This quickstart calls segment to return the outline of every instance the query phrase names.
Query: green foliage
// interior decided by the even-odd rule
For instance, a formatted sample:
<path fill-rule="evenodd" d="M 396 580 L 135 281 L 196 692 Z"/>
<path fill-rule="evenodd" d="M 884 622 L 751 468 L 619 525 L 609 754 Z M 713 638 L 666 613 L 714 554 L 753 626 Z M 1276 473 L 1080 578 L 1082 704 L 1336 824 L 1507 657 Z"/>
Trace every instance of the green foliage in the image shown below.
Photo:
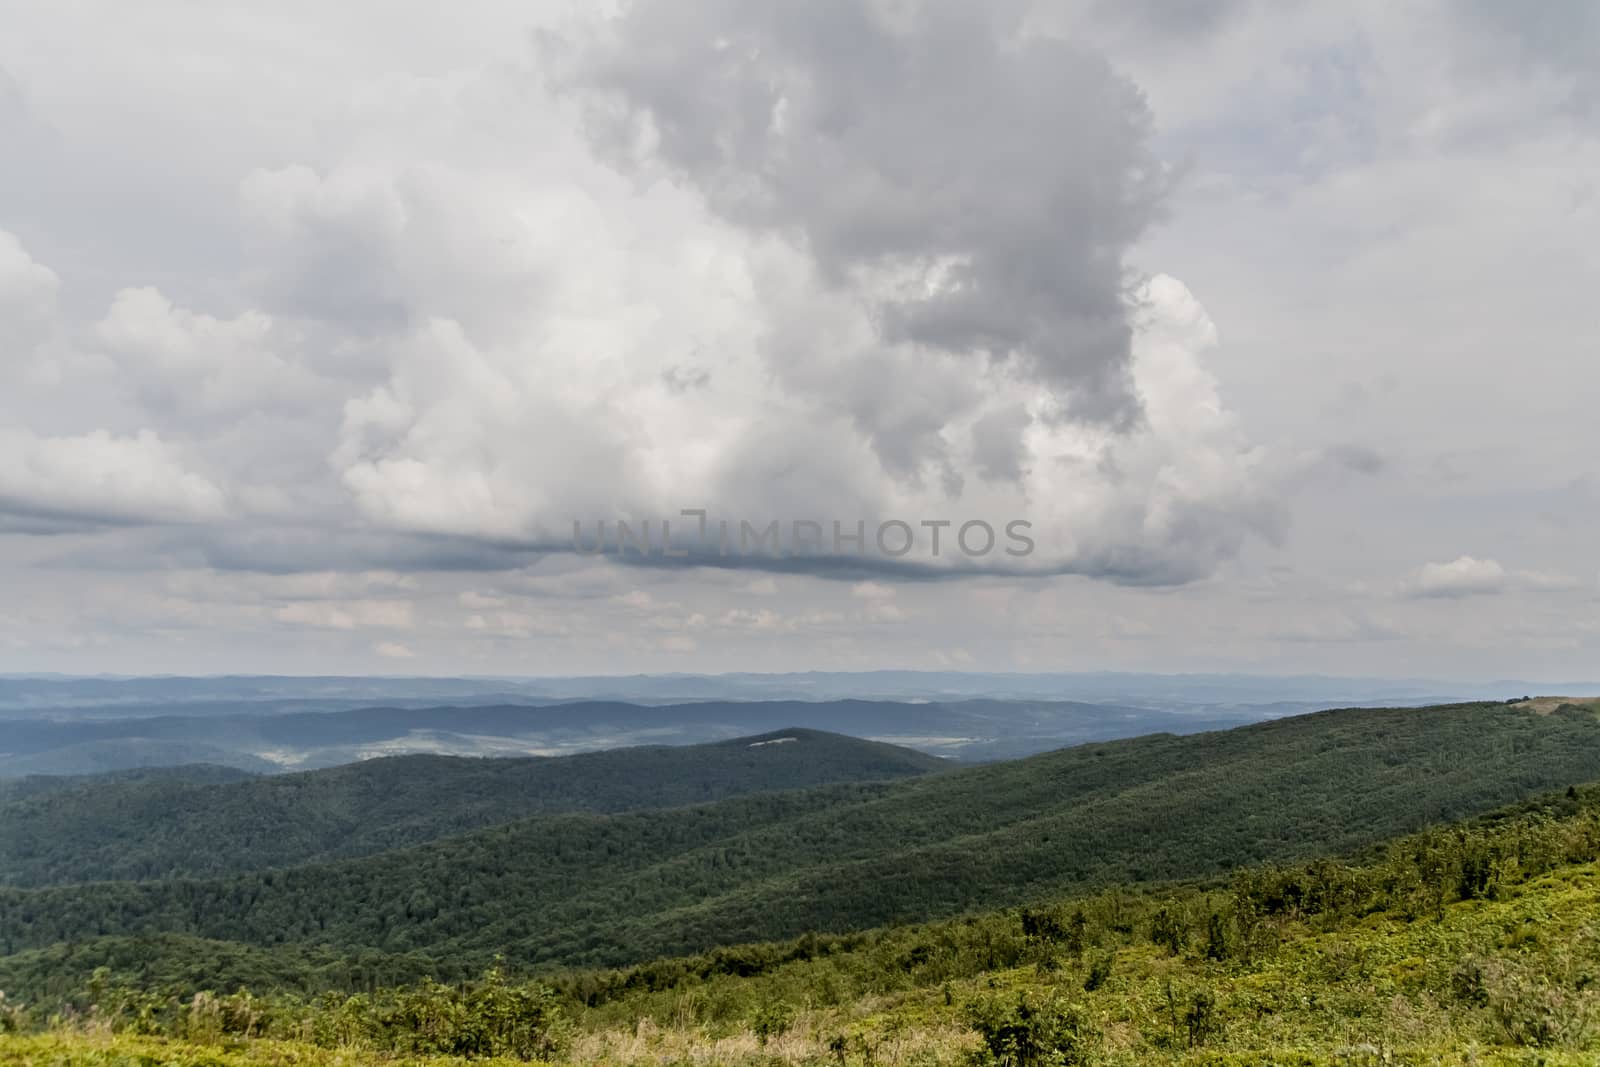
<path fill-rule="evenodd" d="M 493 968 L 480 981 L 458 988 L 432 983 L 394 994 L 392 1005 L 371 1008 L 361 1005 L 367 1016 L 365 1029 L 387 1047 L 401 1052 L 472 1057 L 501 1056 L 522 1059 L 549 1059 L 561 1049 L 568 1031 L 554 992 L 549 987 L 510 984 L 500 969 Z"/>
<path fill-rule="evenodd" d="M 25 1028 L 29 1023 L 28 1014 L 22 1005 L 10 1002 L 4 992 L 0 990 L 0 1036 L 17 1033 Z"/>
<path fill-rule="evenodd" d="M 1595 1037 L 1600 1018 L 1593 999 L 1579 996 L 1551 981 L 1547 974 L 1530 974 L 1523 968 L 1500 961 L 1491 961 L 1482 967 L 1482 996 L 1492 1023 L 1491 1034 L 1496 1043 L 1542 1048 L 1585 1044 Z"/>
<path fill-rule="evenodd" d="M 1222 1032 L 1222 1025 L 1217 1012 L 1215 999 L 1210 992 L 1203 990 L 1195 993 L 1185 1014 L 1185 1021 L 1189 1047 L 1198 1047 L 1215 1039 Z"/>
<path fill-rule="evenodd" d="M 1465 816 L 1578 780 L 1600 778 L 1600 721 L 1576 708 L 1539 715 L 1497 704 L 1425 709 L 1359 709 L 1281 720 L 1214 734 L 1152 737 L 1075 748 L 1025 760 L 891 782 L 740 796 L 701 806 L 606 815 L 568 814 L 522 820 L 380 855 L 216 879 L 0 891 L 0 956 L 101 938 L 165 934 L 232 942 L 270 953 L 317 948 L 396 959 L 433 957 L 439 969 L 483 966 L 501 950 L 517 968 L 618 964 L 747 942 L 922 921 L 1113 884 L 1217 876 L 1237 867 L 1348 851 L 1441 820 Z M 1228 951 L 1241 961 L 1270 948 L 1273 918 L 1320 906 L 1315 898 L 1277 897 L 1266 883 L 1230 910 Z M 1505 856 L 1451 861 L 1454 882 L 1419 868 L 1407 906 L 1432 915 L 1463 892 L 1492 896 Z M 301 832 L 271 811 L 263 813 L 261 839 Z M 1168 938 L 1168 950 L 1184 951 L 1188 921 Z M 226 854 L 204 837 L 186 847 Z M 1315 885 L 1278 887 L 1285 893 L 1323 892 Z M 1327 886 L 1327 892 L 1364 893 L 1361 886 Z"/>
<path fill-rule="evenodd" d="M 968 1007 L 967 1018 L 984 1043 L 976 1062 L 1004 1067 L 1073 1067 L 1090 1063 L 1101 1043 L 1100 1029 L 1081 1006 L 1053 997 L 1035 1001 L 1024 993 L 1012 998 L 993 996 L 978 1000 Z"/>
<path fill-rule="evenodd" d="M 945 768 L 943 761 L 908 749 L 813 730 L 785 730 L 795 743 L 752 746 L 753 737 L 702 745 L 634 747 L 555 758 L 484 759 L 421 755 L 376 759 L 323 770 L 255 778 L 218 768 L 183 768 L 61 780 L 27 778 L 0 791 L 0 865 L 0 885 L 37 886 L 89 881 L 208 877 L 371 854 L 538 815 L 580 812 L 608 813 L 705 803 L 755 792 L 801 789 L 836 782 L 891 780 Z M 421 914 L 444 903 L 436 893 L 421 893 L 407 903 Z"/>
<path fill-rule="evenodd" d="M 1183 916 L 1172 906 L 1163 906 L 1157 910 L 1150 923 L 1150 934 L 1152 942 L 1163 947 L 1172 955 L 1179 955 L 1183 950 L 1188 940 Z"/>
<path fill-rule="evenodd" d="M 785 1033 L 792 1026 L 794 1014 L 792 1008 L 784 1002 L 775 1001 L 759 1005 L 752 1018 L 751 1028 L 761 1044 L 765 1045 L 768 1041 Z"/>
<path fill-rule="evenodd" d="M 1104 986 L 1111 976 L 1114 966 L 1114 954 L 1107 952 L 1096 953 L 1091 959 L 1083 983 L 1083 987 L 1086 992 L 1092 992 Z"/>
<path fill-rule="evenodd" d="M 228 1054 L 286 1040 L 331 1051 L 352 1067 L 368 1056 L 540 1057 L 581 1063 L 892 1064 L 1069 1064 L 1234 1067 L 1267 1063 L 1328 1067 L 1370 1064 L 1588 1065 L 1600 1049 L 1600 794 L 1585 790 L 1393 841 L 1361 858 L 1239 870 L 1226 882 L 1143 890 L 1133 886 L 926 925 L 744 946 L 614 971 L 574 972 L 527 984 L 494 970 L 480 979 L 309 998 L 274 992 L 187 995 L 144 987 L 102 972 L 59 1014 L 67 1031 L 116 1032 L 117 1047 L 149 1049 L 150 1063 L 221 1063 Z M 1166 922 L 1197 930 L 1204 915 L 1208 936 L 1189 938 L 1177 956 L 1150 936 Z M 1486 859 L 1493 874 L 1486 894 L 1465 891 L 1460 873 Z M 99 1066 L 81 1042 L 47 1061 Z M 1088 959 L 1063 964 L 1060 951 L 1077 927 Z M 322 1064 L 305 1053 L 261 1052 L 264 1063 Z M 1211 931 L 1229 947 L 1211 959 Z"/>

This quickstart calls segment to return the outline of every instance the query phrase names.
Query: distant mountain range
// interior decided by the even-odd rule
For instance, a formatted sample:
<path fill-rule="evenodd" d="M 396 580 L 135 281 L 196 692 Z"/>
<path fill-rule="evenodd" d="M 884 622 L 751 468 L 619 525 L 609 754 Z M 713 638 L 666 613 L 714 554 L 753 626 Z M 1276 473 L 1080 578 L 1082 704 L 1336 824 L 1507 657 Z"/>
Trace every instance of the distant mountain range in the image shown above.
<path fill-rule="evenodd" d="M 1079 674 L 878 671 L 561 678 L 143 677 L 0 676 L 0 780 L 33 775 L 77 775 L 205 763 L 256 773 L 318 768 L 387 755 L 422 753 L 487 756 L 555 755 L 628 745 L 699 743 L 794 726 L 873 738 L 964 761 L 1012 758 L 1079 743 L 1159 732 L 1192 733 L 1341 706 L 1417 706 L 1467 699 L 1506 699 L 1538 692 L 1600 695 L 1597 683 L 1450 683 L 1411 679 L 1345 679 L 1315 676 Z"/>
<path fill-rule="evenodd" d="M 941 703 L 840 700 L 818 701 L 706 702 L 652 706 L 603 701 L 550 705 L 471 705 L 432 707 L 371 707 L 339 711 L 289 711 L 200 716 L 21 718 L 8 721 L 0 738 L 0 779 L 42 774 L 75 775 L 139 767 L 207 763 L 256 772 L 313 769 L 389 755 L 424 753 L 484 756 L 556 755 L 641 744 L 693 744 L 795 727 L 852 734 L 963 760 L 1007 758 L 1090 741 L 1162 732 L 1191 733 L 1237 725 L 1259 716 L 1183 714 L 1120 706 L 1066 702 L 975 700 Z"/>
<path fill-rule="evenodd" d="M 48 714 L 233 714 L 242 711 L 344 710 L 377 704 L 414 707 L 472 704 L 550 704 L 589 700 L 650 704 L 714 701 L 855 699 L 950 702 L 971 698 L 1108 703 L 1175 712 L 1281 708 L 1283 713 L 1335 706 L 1406 705 L 1511 697 L 1539 692 L 1600 696 L 1600 683 L 1505 680 L 1475 683 L 1421 679 L 1213 674 L 939 672 L 886 670 L 863 672 L 684 674 L 542 678 L 465 677 L 461 678 L 224 676 L 212 677 L 86 677 L 0 674 L 0 715 Z"/>

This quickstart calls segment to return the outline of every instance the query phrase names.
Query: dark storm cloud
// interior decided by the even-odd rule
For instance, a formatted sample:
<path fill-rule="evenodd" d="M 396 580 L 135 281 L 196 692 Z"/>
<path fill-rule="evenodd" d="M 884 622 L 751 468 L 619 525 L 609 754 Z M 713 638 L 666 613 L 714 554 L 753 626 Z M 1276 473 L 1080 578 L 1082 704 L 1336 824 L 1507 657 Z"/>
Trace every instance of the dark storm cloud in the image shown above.
<path fill-rule="evenodd" d="M 592 137 L 618 159 L 639 161 L 635 151 L 647 136 L 657 157 L 701 191 L 712 210 L 740 227 L 798 237 L 827 281 L 859 290 L 876 308 L 883 339 L 1016 360 L 1081 417 L 1117 426 L 1136 423 L 1141 408 L 1130 383 L 1124 252 L 1153 220 L 1166 185 L 1166 172 L 1146 147 L 1150 120 L 1140 92 L 1097 56 L 1066 41 L 1020 35 L 1016 5 L 960 4 L 941 0 L 895 7 L 831 0 L 808 3 L 726 0 L 690 5 L 645 0 L 629 5 L 605 36 L 559 53 L 569 61 L 561 81 L 588 99 Z"/>

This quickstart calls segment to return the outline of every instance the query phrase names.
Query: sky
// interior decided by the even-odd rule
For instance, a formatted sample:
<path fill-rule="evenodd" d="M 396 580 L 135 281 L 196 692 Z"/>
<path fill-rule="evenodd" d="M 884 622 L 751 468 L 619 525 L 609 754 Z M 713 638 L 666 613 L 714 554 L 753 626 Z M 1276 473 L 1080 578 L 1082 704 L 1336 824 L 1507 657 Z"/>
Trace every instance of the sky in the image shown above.
<path fill-rule="evenodd" d="M 0 672 L 534 674 L 885 668 L 1299 672 L 1553 679 L 1591 677 L 1600 647 L 1600 424 L 1592 410 L 1600 389 L 1600 9 L 1590 3 L 1057 0 L 636 0 L 630 3 L 32 3 L 0 0 Z"/>

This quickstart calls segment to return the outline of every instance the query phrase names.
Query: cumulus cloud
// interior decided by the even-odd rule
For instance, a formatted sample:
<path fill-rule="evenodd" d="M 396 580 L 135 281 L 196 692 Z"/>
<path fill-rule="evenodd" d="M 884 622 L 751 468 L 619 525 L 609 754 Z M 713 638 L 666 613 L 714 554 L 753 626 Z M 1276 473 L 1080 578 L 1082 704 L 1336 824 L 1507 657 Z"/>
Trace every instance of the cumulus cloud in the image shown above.
<path fill-rule="evenodd" d="M 53 330 L 60 281 L 55 272 L 34 260 L 14 235 L 0 229 L 0 344 L 12 357 L 29 352 L 44 340 Z"/>
<path fill-rule="evenodd" d="M 1149 118 L 1138 90 L 1099 57 L 1062 40 L 1024 33 L 1019 6 L 946 3 L 766 5 L 715 0 L 690 7 L 650 0 L 629 4 L 603 31 L 570 51 L 562 84 L 585 95 L 595 141 L 627 166 L 663 165 L 698 189 L 714 212 L 738 226 L 798 240 L 825 281 L 849 288 L 872 306 L 881 340 L 1018 362 L 1026 375 L 1078 415 L 1124 426 L 1137 420 L 1138 400 L 1129 380 L 1130 330 L 1125 303 L 1124 252 L 1154 218 L 1166 185 L 1164 169 L 1147 147 Z"/>
<path fill-rule="evenodd" d="M 154 411 L 192 416 L 229 416 L 273 410 L 296 410 L 316 402 L 318 378 L 280 353 L 272 318 L 256 310 L 225 320 L 177 307 L 157 289 L 146 287 L 119 291 L 105 317 L 94 327 L 94 340 L 109 354 L 143 404 Z"/>
<path fill-rule="evenodd" d="M 562 43 L 563 83 L 588 109 L 583 131 L 539 112 L 540 145 L 519 148 L 506 112 L 481 110 L 510 84 L 483 76 L 413 97 L 420 137 L 321 163 L 253 167 L 237 181 L 242 238 L 251 258 L 226 313 L 146 283 L 116 289 L 100 318 L 74 338 L 105 402 L 72 413 L 69 432 L 28 430 L 41 454 L 67 447 L 38 441 L 135 442 L 125 462 L 167 474 L 124 480 L 108 508 L 121 517 L 252 517 L 160 545 L 162 557 L 227 569 L 513 568 L 573 548 L 572 521 L 672 522 L 677 543 L 696 525 L 681 510 L 704 508 L 710 522 L 910 523 L 919 543 L 907 557 L 883 556 L 868 531 L 863 555 L 691 556 L 630 560 L 662 568 L 701 564 L 885 580 L 992 572 L 1079 573 L 1131 584 L 1175 584 L 1201 577 L 1283 523 L 1274 468 L 1231 417 L 1204 363 L 1217 331 L 1185 285 L 1163 275 L 1135 284 L 1124 257 L 1160 209 L 1166 172 L 1148 147 L 1149 119 L 1137 89 L 1094 53 L 1027 30 L 1017 10 L 941 3 L 769 10 L 714 1 L 676 18 L 647 2 Z M 0 302 L 33 343 L 57 336 L 56 276 L 0 241 Z M 1014 519 L 1030 521 L 1038 550 L 1025 558 L 961 552 L 960 524 L 979 519 L 999 533 Z M 437 137 L 486 121 L 496 137 L 458 155 L 420 151 Z M 85 396 L 90 375 L 54 351 L 64 395 Z M 205 456 L 207 474 L 171 472 L 181 456 Z M 671 174 L 673 182 L 631 183 L 621 175 Z"/>
<path fill-rule="evenodd" d="M 1569 576 L 1547 571 L 1523 570 L 1510 570 L 1494 559 L 1481 559 L 1465 555 L 1446 563 L 1426 563 L 1402 586 L 1406 595 L 1422 598 L 1455 598 L 1506 593 L 1515 590 L 1539 592 L 1563 592 L 1581 588 L 1581 584 Z"/>
<path fill-rule="evenodd" d="M 687 507 L 727 520 L 908 521 L 981 518 L 998 527 L 1022 517 L 1042 526 L 1041 551 L 1024 563 L 918 550 L 911 559 L 690 558 L 687 562 L 840 575 L 944 576 L 994 569 L 1084 573 L 1137 584 L 1191 581 L 1283 524 L 1271 465 L 1237 428 L 1201 361 L 1217 339 L 1209 320 L 1183 284 L 1163 276 L 1131 289 L 1122 257 L 1157 210 L 1163 180 L 1137 92 L 1099 59 L 1052 38 L 1026 36 L 1012 16 L 932 4 L 895 16 L 869 7 L 784 15 L 711 4 L 666 36 L 659 9 L 640 4 L 592 38 L 567 45 L 564 84 L 592 106 L 590 133 L 645 130 L 646 140 L 608 158 L 630 172 L 661 166 L 682 180 L 630 188 L 555 136 L 564 171 L 541 170 L 521 189 L 497 173 L 369 163 L 256 171 L 243 183 L 243 204 L 262 245 L 262 291 L 276 312 L 335 331 L 341 357 L 368 352 L 379 381 L 348 393 L 328 466 L 353 507 L 372 527 L 519 558 L 572 549 L 572 521 L 671 521 L 682 538 Z M 865 49 L 897 71 L 886 80 L 859 56 L 853 67 L 823 45 L 843 29 L 862 30 Z M 957 109 L 934 83 L 948 69 L 971 106 Z M 752 48 L 779 80 L 768 86 L 753 74 Z"/>
<path fill-rule="evenodd" d="M 178 453 L 151 430 L 120 438 L 102 430 L 76 436 L 40 436 L 28 431 L 0 427 L 0 513 L 39 518 L 112 523 L 135 522 L 183 523 L 219 519 L 228 512 L 224 492 L 206 478 L 187 468 Z"/>
<path fill-rule="evenodd" d="M 282 314 L 330 324 L 348 336 L 387 336 L 438 318 L 449 319 L 477 340 L 494 341 L 522 323 L 553 265 L 551 243 L 568 235 L 575 220 L 554 226 L 568 207 L 583 208 L 557 187 L 535 186 L 536 197 L 510 173 L 427 162 L 380 165 L 348 163 L 321 171 L 302 165 L 254 171 L 241 182 L 240 197 L 246 232 L 258 266 L 255 281 L 263 301 Z"/>
<path fill-rule="evenodd" d="M 687 562 L 821 571 L 831 563 L 913 576 L 1001 569 L 1084 573 L 1133 583 L 1178 583 L 1204 575 L 1254 536 L 1276 537 L 1283 520 L 1279 489 L 1267 457 L 1240 434 L 1200 359 L 1217 338 L 1209 318 L 1181 282 L 1160 276 L 1142 290 L 1130 372 L 1145 415 L 1139 429 L 1118 433 L 1078 421 L 1034 417 L 1020 441 L 1013 479 L 988 479 L 992 456 L 976 426 L 1050 404 L 1026 378 L 974 375 L 968 408 L 929 429 L 948 446 L 942 461 L 951 477 L 906 486 L 848 411 L 849 383 L 842 383 L 832 406 L 796 410 L 757 373 L 730 360 L 742 387 L 734 391 L 715 381 L 689 396 L 670 390 L 653 373 L 569 375 L 555 389 L 548 368 L 571 357 L 559 349 L 480 349 L 447 322 L 436 322 L 402 346 L 391 381 L 348 404 L 335 468 L 367 517 L 399 529 L 496 540 L 537 550 L 571 551 L 573 521 L 583 523 L 583 544 L 593 545 L 598 521 L 654 522 L 657 565 L 674 563 L 659 552 L 662 519 L 674 525 L 673 542 L 690 553 Z M 771 521 L 815 520 L 829 537 L 833 520 L 848 530 L 897 518 L 911 525 L 919 543 L 915 556 L 885 560 L 867 533 L 867 560 L 798 560 L 766 553 L 730 559 L 710 551 L 684 506 L 705 508 L 710 522 L 730 521 L 736 539 L 745 520 L 760 532 Z M 964 520 L 983 520 L 999 533 L 1014 518 L 1032 522 L 1039 552 L 1025 559 L 992 552 L 981 559 L 960 551 L 956 533 Z M 925 522 L 952 521 L 936 554 Z"/>
<path fill-rule="evenodd" d="M 291 602 L 274 611 L 274 617 L 278 622 L 307 627 L 343 630 L 374 628 L 409 629 L 414 623 L 414 605 L 408 600 L 349 600 L 339 601 L 317 600 Z"/>
<path fill-rule="evenodd" d="M 1448 563 L 1427 563 L 1417 571 L 1412 589 L 1415 595 L 1425 597 L 1444 597 L 1453 598 L 1502 592 L 1507 586 L 1508 575 L 1497 560 L 1462 556 Z"/>

